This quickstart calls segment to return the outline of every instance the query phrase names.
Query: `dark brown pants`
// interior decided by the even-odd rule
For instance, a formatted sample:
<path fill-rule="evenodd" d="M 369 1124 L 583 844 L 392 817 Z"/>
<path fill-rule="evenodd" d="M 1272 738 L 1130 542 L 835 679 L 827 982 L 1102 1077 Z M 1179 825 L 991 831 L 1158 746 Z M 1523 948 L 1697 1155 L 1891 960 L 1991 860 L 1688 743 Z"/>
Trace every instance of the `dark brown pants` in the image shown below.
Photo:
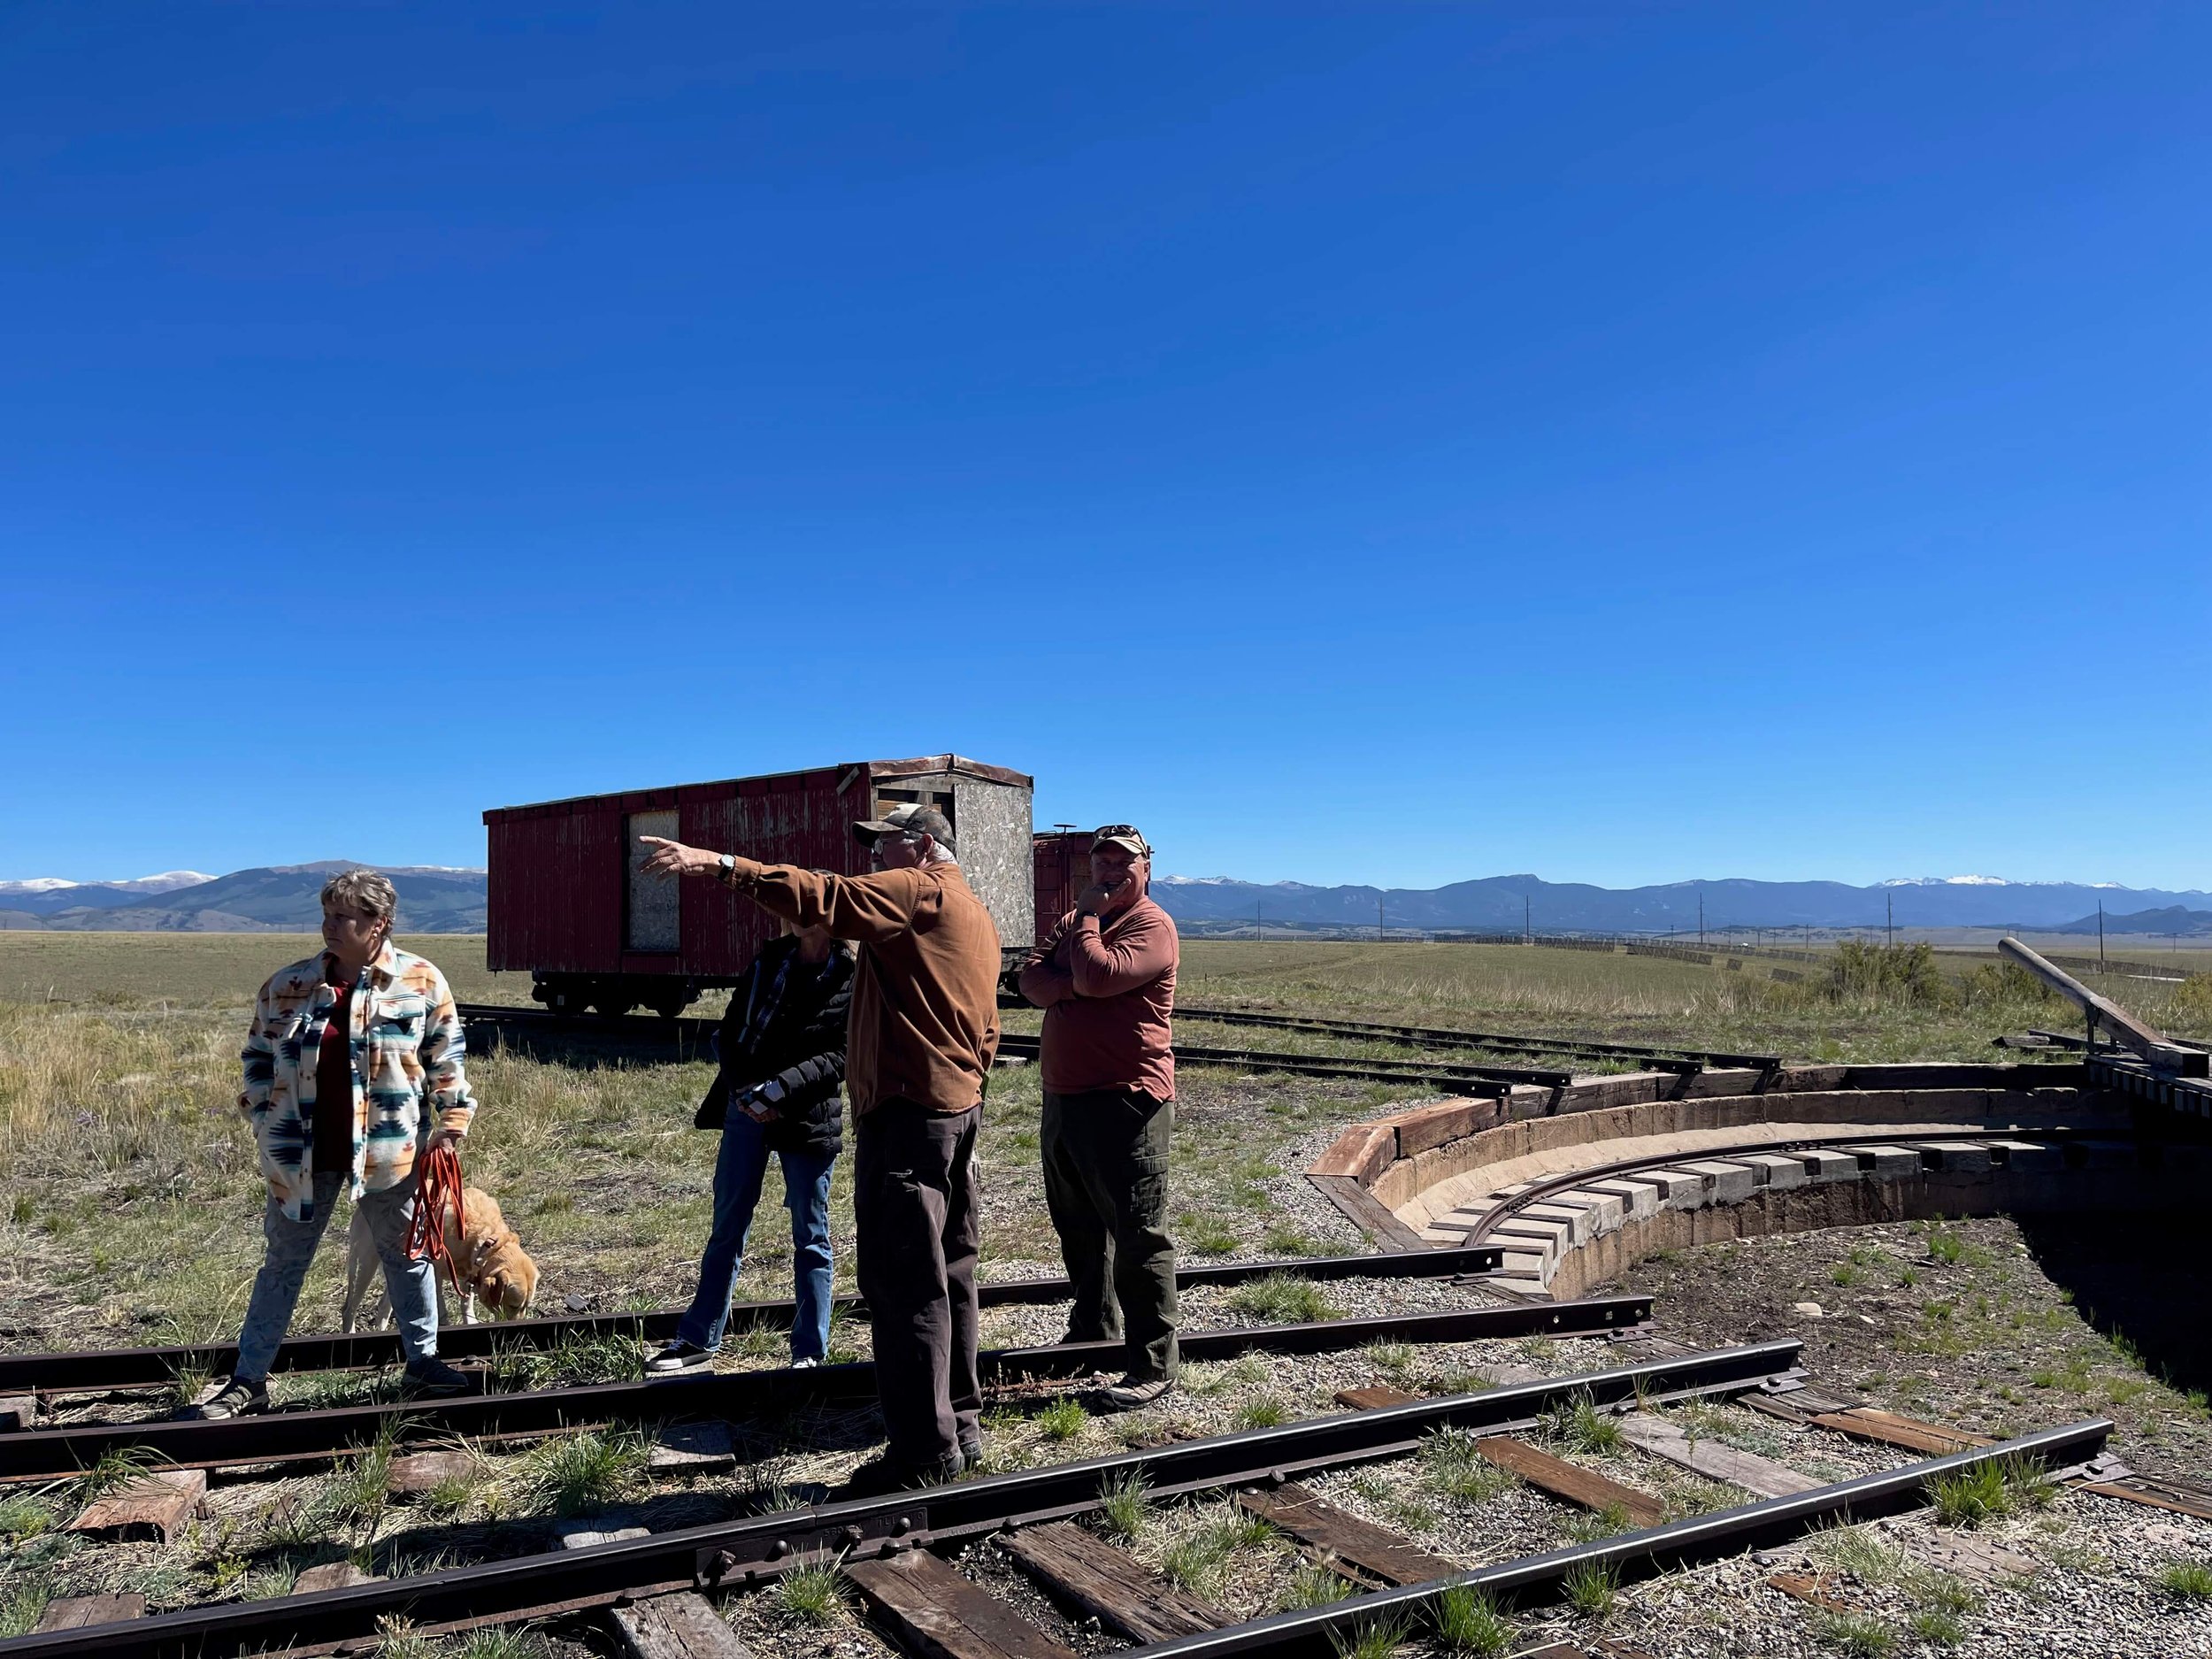
<path fill-rule="evenodd" d="M 1071 1340 L 1124 1340 L 1128 1370 L 1140 1378 L 1173 1376 L 1178 1369 L 1178 1296 L 1174 1247 L 1166 1231 L 1167 1176 L 1174 1106 L 1133 1088 L 1043 1095 L 1041 1148 L 1048 1212 L 1058 1233 L 1073 1293 L 1068 1335 Z"/>
<path fill-rule="evenodd" d="M 979 1445 L 978 1311 L 974 1273 L 979 1242 L 979 1210 L 973 1163 L 981 1106 L 959 1113 L 939 1112 L 908 1100 L 882 1102 L 856 1119 L 854 1180 L 858 1286 L 869 1310 L 881 1409 L 891 1461 L 904 1469 L 927 1471 L 955 1458 L 961 1445 Z"/>

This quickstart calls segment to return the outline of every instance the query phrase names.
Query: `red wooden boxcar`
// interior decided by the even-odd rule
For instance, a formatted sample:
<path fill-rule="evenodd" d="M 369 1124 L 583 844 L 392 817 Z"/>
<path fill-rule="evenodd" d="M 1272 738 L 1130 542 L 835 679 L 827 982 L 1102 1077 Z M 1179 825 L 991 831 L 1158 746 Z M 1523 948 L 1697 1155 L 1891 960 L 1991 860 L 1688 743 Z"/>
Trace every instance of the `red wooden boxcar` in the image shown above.
<path fill-rule="evenodd" d="M 962 872 L 992 913 L 1009 947 L 1035 939 L 1030 776 L 949 755 L 912 759 L 853 763 L 818 770 L 592 796 L 487 810 L 488 882 L 488 966 L 495 971 L 530 971 L 536 997 L 555 1009 L 618 1013 L 641 1004 L 673 1016 L 707 988 L 733 983 L 779 925 L 758 908 L 713 881 L 645 876 L 638 836 L 650 834 L 759 859 L 851 874 L 871 867 L 849 826 L 902 802 L 924 801 L 945 813 L 954 830 Z"/>
<path fill-rule="evenodd" d="M 1074 903 L 1090 880 L 1089 859 L 1092 834 L 1087 831 L 1073 831 L 1057 826 L 1053 832 L 1036 833 L 1033 845 L 1035 942 L 1040 943 Z"/>

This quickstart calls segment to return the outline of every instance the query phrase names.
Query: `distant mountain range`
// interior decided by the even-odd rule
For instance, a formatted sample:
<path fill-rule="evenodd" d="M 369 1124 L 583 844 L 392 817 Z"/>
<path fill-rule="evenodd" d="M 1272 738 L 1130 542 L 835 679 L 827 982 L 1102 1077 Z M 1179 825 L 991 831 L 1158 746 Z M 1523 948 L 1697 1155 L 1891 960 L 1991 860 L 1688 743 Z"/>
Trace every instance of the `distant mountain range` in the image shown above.
<path fill-rule="evenodd" d="M 315 931 L 320 925 L 319 892 L 330 873 L 362 866 L 352 860 L 242 870 L 219 878 L 183 871 L 128 881 L 72 883 L 51 879 L 0 882 L 0 929 L 240 933 Z M 401 930 L 405 933 L 476 933 L 486 926 L 486 872 L 430 867 L 382 867 L 399 894 Z"/>
<path fill-rule="evenodd" d="M 1882 926 L 1891 913 L 1901 928 L 2007 927 L 2093 934 L 2101 900 L 2108 934 L 2212 933 L 2212 895 L 1968 876 L 1905 880 L 1860 887 L 1822 881 L 1701 880 L 1617 890 L 1518 875 L 1466 881 L 1429 890 L 1165 877 L 1155 883 L 1155 897 L 1192 934 L 1223 933 L 1252 925 L 1352 932 L 1383 923 L 1390 928 L 1518 933 L 1525 921 L 1539 933 L 1680 933 L 1705 929 Z M 52 879 L 0 882 L 0 927 L 79 931 L 311 932 L 319 925 L 319 890 L 330 872 L 356 866 L 344 860 L 243 870 L 217 878 L 183 871 L 126 881 L 72 883 Z M 385 866 L 399 893 L 403 933 L 480 933 L 486 926 L 486 876 L 483 870 Z"/>
<path fill-rule="evenodd" d="M 2108 911 L 2101 922 L 2105 935 L 2133 935 L 2198 936 L 2212 934 L 2212 910 L 2186 909 L 2179 904 L 2116 916 Z M 2044 931 L 2060 933 L 2096 935 L 2100 930 L 2100 918 L 2091 915 L 2061 926 L 2049 927 Z"/>
<path fill-rule="evenodd" d="M 1906 879 L 1861 887 L 1826 881 L 1700 880 L 1621 889 L 1549 881 L 1525 873 L 1461 882 L 1433 889 L 1388 889 L 1169 877 L 1155 884 L 1155 897 L 1189 932 L 1223 932 L 1260 921 L 1263 926 L 1371 930 L 1380 919 L 1386 927 L 1519 933 L 1525 924 L 1540 933 L 1680 933 L 1697 929 L 1882 926 L 1892 916 L 1900 928 L 2016 927 L 2047 931 L 2073 926 L 2087 910 L 2092 933 L 2100 900 L 2110 913 L 2185 906 L 2208 898 L 2202 891 L 2173 892 L 2062 882 L 2016 882 L 1979 876 Z"/>

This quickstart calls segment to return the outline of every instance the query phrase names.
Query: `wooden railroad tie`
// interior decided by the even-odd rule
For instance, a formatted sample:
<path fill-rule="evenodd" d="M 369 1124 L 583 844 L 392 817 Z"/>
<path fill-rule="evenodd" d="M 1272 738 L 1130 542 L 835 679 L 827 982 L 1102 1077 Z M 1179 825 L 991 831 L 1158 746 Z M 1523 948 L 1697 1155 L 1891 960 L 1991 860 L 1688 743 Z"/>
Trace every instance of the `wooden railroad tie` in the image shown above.
<path fill-rule="evenodd" d="M 1595 1513 L 1617 1508 L 1638 1528 L 1657 1525 L 1665 1519 L 1665 1505 L 1661 1500 L 1510 1437 L 1491 1436 L 1478 1440 L 1474 1449 L 1486 1459 L 1544 1492 Z"/>
<path fill-rule="evenodd" d="M 40 1634 L 69 1631 L 94 1625 L 143 1617 L 147 1608 L 144 1595 L 136 1594 L 93 1594 L 51 1601 L 32 1633 Z"/>
<path fill-rule="evenodd" d="M 926 1549 L 913 1549 L 881 1559 L 848 1563 L 842 1570 L 876 1614 L 924 1659 L 1077 1659 L 1071 1650 L 1035 1628 Z"/>
<path fill-rule="evenodd" d="M 1125 1551 L 1069 1522 L 1056 1522 L 1007 1535 L 1002 1545 L 1022 1568 L 1058 1597 L 1137 1643 L 1153 1643 L 1196 1634 L 1235 1622 L 1227 1614 L 1174 1586 Z"/>
<path fill-rule="evenodd" d="M 1238 1505 L 1318 1552 L 1325 1565 L 1356 1582 L 1395 1586 L 1422 1583 L 1460 1572 L 1459 1564 L 1424 1550 L 1399 1534 L 1326 1502 L 1298 1483 L 1286 1482 L 1272 1491 L 1244 1491 L 1238 1495 Z"/>
<path fill-rule="evenodd" d="M 684 1592 L 656 1597 L 612 1609 L 610 1618 L 629 1659 L 753 1659 L 750 1652 L 703 1596 Z"/>

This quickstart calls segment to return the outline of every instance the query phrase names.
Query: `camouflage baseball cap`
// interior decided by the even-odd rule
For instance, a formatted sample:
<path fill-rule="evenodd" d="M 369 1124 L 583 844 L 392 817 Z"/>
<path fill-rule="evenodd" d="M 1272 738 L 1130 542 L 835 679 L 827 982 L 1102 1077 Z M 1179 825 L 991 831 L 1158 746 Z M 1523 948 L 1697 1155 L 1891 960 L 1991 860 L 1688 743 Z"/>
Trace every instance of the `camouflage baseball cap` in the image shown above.
<path fill-rule="evenodd" d="M 1137 856 L 1149 857 L 1153 849 L 1133 826 L 1124 824 L 1102 826 L 1093 832 L 1091 844 L 1094 850 L 1103 846 L 1113 846 L 1120 848 Z"/>
<path fill-rule="evenodd" d="M 897 804 L 879 819 L 856 822 L 852 827 L 856 838 L 869 845 L 883 835 L 899 833 L 927 834 L 949 852 L 957 852 L 951 826 L 942 814 L 932 808 L 917 803 Z"/>

